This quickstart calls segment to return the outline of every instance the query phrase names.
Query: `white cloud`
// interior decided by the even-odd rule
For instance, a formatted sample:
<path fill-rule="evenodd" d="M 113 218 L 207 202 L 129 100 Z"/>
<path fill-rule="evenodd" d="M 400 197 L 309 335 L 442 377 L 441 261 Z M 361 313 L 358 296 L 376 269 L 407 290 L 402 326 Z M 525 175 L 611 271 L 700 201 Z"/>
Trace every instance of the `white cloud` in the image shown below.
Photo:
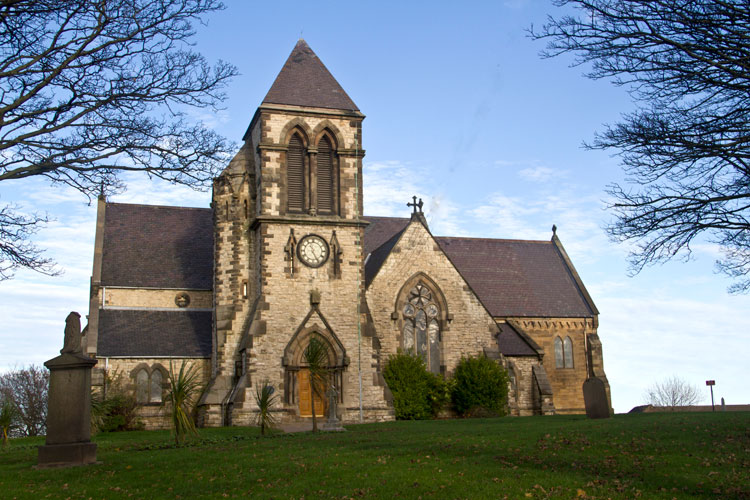
<path fill-rule="evenodd" d="M 146 176 L 141 174 L 130 174 L 123 177 L 127 184 L 127 191 L 112 197 L 107 201 L 123 203 L 201 207 L 209 207 L 211 200 L 211 191 L 198 191 L 183 185 L 173 184 L 163 180 Z"/>
<path fill-rule="evenodd" d="M 547 182 L 561 178 L 566 177 L 566 172 L 542 166 L 536 166 L 534 167 L 525 168 L 518 171 L 518 176 L 525 180 L 536 182 Z"/>

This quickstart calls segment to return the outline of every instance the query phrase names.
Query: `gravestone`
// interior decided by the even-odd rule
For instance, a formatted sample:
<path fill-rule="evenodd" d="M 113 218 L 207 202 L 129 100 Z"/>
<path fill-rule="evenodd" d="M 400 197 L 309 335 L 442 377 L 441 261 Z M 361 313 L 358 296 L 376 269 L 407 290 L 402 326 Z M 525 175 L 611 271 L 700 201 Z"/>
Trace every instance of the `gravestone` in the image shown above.
<path fill-rule="evenodd" d="M 91 369 L 98 361 L 82 355 L 80 320 L 80 314 L 71 311 L 66 320 L 64 344 L 61 355 L 43 363 L 50 371 L 50 378 L 48 396 L 47 431 L 45 445 L 38 448 L 38 467 L 63 467 L 96 463 L 96 444 L 91 442 Z"/>
<path fill-rule="evenodd" d="M 327 413 L 327 419 L 321 428 L 326 431 L 345 431 L 341 424 L 341 423 L 337 416 L 337 410 L 338 392 L 334 386 L 332 385 L 328 390 L 326 394 L 328 398 Z"/>
<path fill-rule="evenodd" d="M 596 377 L 589 377 L 583 384 L 583 391 L 586 414 L 589 419 L 610 418 L 610 410 L 604 382 L 600 379 Z"/>

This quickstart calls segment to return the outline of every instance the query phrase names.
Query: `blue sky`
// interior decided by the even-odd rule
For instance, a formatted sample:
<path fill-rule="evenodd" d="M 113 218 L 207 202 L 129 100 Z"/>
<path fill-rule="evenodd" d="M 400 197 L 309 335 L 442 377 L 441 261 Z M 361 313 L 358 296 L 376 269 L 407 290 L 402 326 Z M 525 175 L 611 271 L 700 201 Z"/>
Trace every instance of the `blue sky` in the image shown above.
<path fill-rule="evenodd" d="M 623 180 L 617 159 L 606 152 L 584 151 L 580 144 L 633 107 L 624 89 L 582 77 L 584 68 L 569 68 L 570 58 L 539 59 L 540 43 L 530 40 L 523 30 L 560 11 L 547 2 L 518 0 L 461 4 L 454 2 L 246 2 L 234 0 L 200 27 L 195 46 L 211 60 L 221 58 L 235 64 L 242 74 L 230 84 L 224 110 L 193 115 L 238 143 L 258 106 L 301 34 L 367 117 L 363 124 L 365 205 L 367 215 L 406 216 L 411 195 L 422 196 L 431 230 L 436 234 L 548 240 L 553 223 L 601 313 L 599 332 L 616 412 L 623 412 L 642 402 L 644 390 L 653 382 L 675 374 L 698 386 L 706 402 L 711 402 L 704 380 L 715 379 L 716 400 L 725 396 L 727 403 L 749 403 L 744 361 L 750 349 L 750 297 L 727 295 L 728 279 L 714 273 L 717 247 L 703 241 L 694 247 L 693 260 L 648 268 L 636 277 L 627 277 L 627 246 L 610 243 L 602 229 L 607 221 L 605 185 Z M 87 314 L 96 209 L 79 194 L 33 179 L 0 184 L 0 203 L 14 201 L 27 210 L 46 211 L 57 219 L 37 235 L 37 240 L 66 271 L 56 279 L 21 271 L 14 280 L 0 283 L 0 370 L 50 359 L 60 350 L 65 317 L 71 309 Z M 131 176 L 128 190 L 113 201 L 208 207 L 210 194 Z"/>

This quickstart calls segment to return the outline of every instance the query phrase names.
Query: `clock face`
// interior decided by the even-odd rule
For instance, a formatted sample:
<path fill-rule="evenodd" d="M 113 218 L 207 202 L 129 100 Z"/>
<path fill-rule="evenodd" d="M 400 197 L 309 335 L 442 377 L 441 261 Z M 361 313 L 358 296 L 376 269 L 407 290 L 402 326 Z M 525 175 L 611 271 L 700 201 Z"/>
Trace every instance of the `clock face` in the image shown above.
<path fill-rule="evenodd" d="M 322 266 L 326 261 L 328 257 L 328 245 L 322 238 L 316 235 L 308 235 L 301 239 L 298 245 L 298 255 L 301 261 L 306 265 L 314 268 Z"/>

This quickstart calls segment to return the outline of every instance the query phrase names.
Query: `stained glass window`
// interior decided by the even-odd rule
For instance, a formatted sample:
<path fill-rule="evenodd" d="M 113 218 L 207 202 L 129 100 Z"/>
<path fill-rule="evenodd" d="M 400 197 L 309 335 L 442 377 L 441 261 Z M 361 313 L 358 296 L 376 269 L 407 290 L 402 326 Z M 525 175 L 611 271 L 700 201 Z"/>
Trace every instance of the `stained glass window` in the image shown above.
<path fill-rule="evenodd" d="M 410 290 L 402 311 L 405 320 L 403 331 L 403 348 L 407 352 L 421 356 L 429 370 L 434 373 L 440 373 L 440 343 L 441 339 L 439 321 L 438 322 L 439 308 L 433 300 L 433 292 L 421 282 Z"/>

